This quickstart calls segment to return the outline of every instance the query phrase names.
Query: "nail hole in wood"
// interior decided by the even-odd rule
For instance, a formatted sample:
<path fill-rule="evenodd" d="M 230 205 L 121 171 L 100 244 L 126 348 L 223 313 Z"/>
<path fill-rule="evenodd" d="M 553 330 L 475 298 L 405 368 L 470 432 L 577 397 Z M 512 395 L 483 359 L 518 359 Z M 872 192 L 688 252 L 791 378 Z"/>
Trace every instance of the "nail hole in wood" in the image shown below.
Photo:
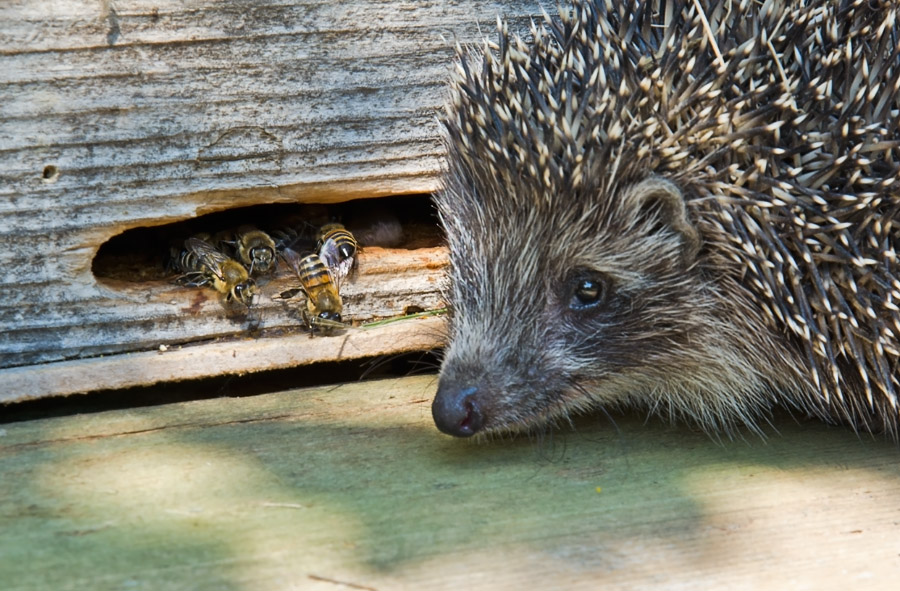
<path fill-rule="evenodd" d="M 42 175 L 42 181 L 49 183 L 55 182 L 58 178 L 60 173 L 58 167 L 52 164 L 48 164 L 43 168 Z"/>

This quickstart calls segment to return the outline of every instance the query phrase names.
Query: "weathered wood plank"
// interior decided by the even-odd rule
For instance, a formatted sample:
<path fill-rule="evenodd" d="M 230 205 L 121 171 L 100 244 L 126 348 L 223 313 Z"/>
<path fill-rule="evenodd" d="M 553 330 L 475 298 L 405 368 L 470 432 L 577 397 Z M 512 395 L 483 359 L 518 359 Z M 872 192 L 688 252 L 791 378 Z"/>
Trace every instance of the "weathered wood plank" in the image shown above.
<path fill-rule="evenodd" d="M 51 306 L 35 301 L 30 310 L 40 310 L 40 315 L 26 325 L 11 327 L 2 337 L 10 343 L 1 358 L 10 365 L 26 356 L 30 347 L 56 339 L 57 351 L 44 354 L 48 359 L 61 360 L 77 351 L 80 357 L 153 349 L 159 346 L 208 340 L 214 338 L 280 330 L 294 332 L 305 330 L 300 313 L 307 299 L 302 294 L 284 302 L 274 299 L 281 293 L 299 285 L 291 270 L 283 269 L 277 276 L 260 287 L 261 295 L 258 303 L 247 315 L 227 316 L 218 294 L 213 289 L 184 287 L 160 280 L 141 283 L 104 281 L 98 284 L 108 295 L 94 300 L 90 316 L 76 323 L 71 319 L 78 314 L 83 301 L 61 302 Z M 371 248 L 360 252 L 356 272 L 341 286 L 345 320 L 356 324 L 405 314 L 409 311 L 434 310 L 444 306 L 440 290 L 448 255 L 444 247 L 411 250 Z M 97 339 L 97 333 L 110 332 L 105 339 Z M 59 326 L 68 326 L 64 333 L 60 334 Z M 28 338 L 37 338 L 37 343 L 28 343 Z"/>
<path fill-rule="evenodd" d="M 354 584 L 367 589 L 604 589 L 799 590 L 894 589 L 900 572 L 900 466 L 895 445 L 859 439 L 849 431 L 812 422 L 775 421 L 780 433 L 769 440 L 716 444 L 701 434 L 632 416 L 617 416 L 615 430 L 605 418 L 579 422 L 577 432 L 559 433 L 539 443 L 526 439 L 477 444 L 443 437 L 431 425 L 429 406 L 436 382 L 432 376 L 240 397 L 7 424 L 0 430 L 0 577 L 5 591 L 141 589 L 342 589 Z"/>
<path fill-rule="evenodd" d="M 0 367 L 81 357 L 147 337 L 162 340 L 173 333 L 171 313 L 133 318 L 133 300 L 98 283 L 90 264 L 100 245 L 129 228 L 165 224 L 229 208 L 266 203 L 342 201 L 355 198 L 431 192 L 442 158 L 434 112 L 441 106 L 455 42 L 479 41 L 491 28 L 498 13 L 507 14 L 522 30 L 539 9 L 536 2 L 461 1 L 432 3 L 289 1 L 260 4 L 246 0 L 166 2 L 53 2 L 49 0 L 23 0 L 0 5 L 0 289 Z"/>
<path fill-rule="evenodd" d="M 4 387 L 0 394 L 0 404 L 51 396 L 57 396 L 101 390 L 108 390 L 225 375 L 243 374 L 306 365 L 324 360 L 336 361 L 433 349 L 443 346 L 446 331 L 443 318 L 435 317 L 409 318 L 370 328 L 353 328 L 328 336 L 300 332 L 264 338 L 238 338 L 216 343 L 161 349 L 155 352 L 144 352 L 31 366 L 2 369 L 0 375 Z"/>
<path fill-rule="evenodd" d="M 104 285 L 117 290 L 121 297 L 111 303 L 98 302 L 91 321 L 70 329 L 58 346 L 61 351 L 79 350 L 86 359 L 0 369 L 0 379 L 5 385 L 0 395 L 0 403 L 35 398 L 215 376 L 221 374 L 242 374 L 307 364 L 319 361 L 331 361 L 438 348 L 443 345 L 443 320 L 435 318 L 399 322 L 372 329 L 353 329 L 311 337 L 299 313 L 306 305 L 302 294 L 288 300 L 273 299 L 298 285 L 291 271 L 285 270 L 261 287 L 260 302 L 245 316 L 227 318 L 217 293 L 211 289 L 182 287 L 162 281 L 139 284 L 105 281 Z M 342 288 L 345 321 L 356 325 L 415 312 L 440 309 L 445 305 L 440 290 L 447 261 L 446 247 L 411 250 L 371 248 L 359 252 L 357 268 Z M 25 336 L 52 336 L 71 309 L 60 303 L 23 331 Z M 125 334 L 121 340 L 98 344 L 91 337 L 112 322 L 156 326 L 145 334 Z M 12 330 L 6 337 L 16 342 L 21 331 Z M 107 356 L 124 351 L 148 351 L 141 353 Z M 175 346 L 193 342 L 198 343 L 184 349 Z M 172 350 L 159 354 L 159 346 Z M 18 342 L 23 350 L 29 343 Z"/>

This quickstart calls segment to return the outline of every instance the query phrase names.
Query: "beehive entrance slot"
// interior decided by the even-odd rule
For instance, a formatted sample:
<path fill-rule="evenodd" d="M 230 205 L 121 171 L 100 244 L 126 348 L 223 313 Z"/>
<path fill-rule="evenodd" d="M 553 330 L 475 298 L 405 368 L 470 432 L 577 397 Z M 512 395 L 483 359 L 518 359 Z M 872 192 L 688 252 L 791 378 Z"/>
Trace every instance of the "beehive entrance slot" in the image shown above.
<path fill-rule="evenodd" d="M 103 284 L 113 288 L 130 289 L 138 284 L 170 281 L 175 278 L 169 264 L 172 248 L 179 248 L 187 238 L 201 234 L 213 235 L 248 224 L 269 232 L 297 220 L 309 220 L 310 228 L 322 221 L 340 221 L 354 232 L 362 246 L 377 246 L 408 249 L 432 247 L 441 244 L 441 238 L 429 199 L 422 195 L 359 200 L 327 205 L 303 204 L 268 204 L 230 209 L 178 222 L 158 226 L 133 228 L 113 237 L 100 247 L 92 263 L 93 274 Z M 400 229 L 399 235 L 391 230 L 392 226 Z"/>

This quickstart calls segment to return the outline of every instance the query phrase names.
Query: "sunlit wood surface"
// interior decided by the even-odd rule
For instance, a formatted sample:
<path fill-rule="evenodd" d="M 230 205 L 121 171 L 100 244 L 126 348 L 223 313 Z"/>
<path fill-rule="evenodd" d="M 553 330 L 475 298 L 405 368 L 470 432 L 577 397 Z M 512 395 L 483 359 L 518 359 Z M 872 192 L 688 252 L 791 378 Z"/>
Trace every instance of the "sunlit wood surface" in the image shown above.
<path fill-rule="evenodd" d="M 566 430 L 540 440 L 457 441 L 437 433 L 429 416 L 436 378 L 423 376 L 238 398 L 218 399 L 0 425 L 0 580 L 5 591 L 109 590 L 426 589 L 895 589 L 900 571 L 900 453 L 896 446 L 814 422 L 779 421 L 769 439 L 718 443 L 686 427 L 616 415 L 617 430 L 604 418 L 577 421 L 577 431 Z"/>

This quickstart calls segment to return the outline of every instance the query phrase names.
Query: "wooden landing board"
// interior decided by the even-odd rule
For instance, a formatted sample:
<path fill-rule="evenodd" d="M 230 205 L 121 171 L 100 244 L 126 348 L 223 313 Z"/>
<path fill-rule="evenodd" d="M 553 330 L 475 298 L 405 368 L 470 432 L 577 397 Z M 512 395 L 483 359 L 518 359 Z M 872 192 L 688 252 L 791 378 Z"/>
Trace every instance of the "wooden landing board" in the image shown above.
<path fill-rule="evenodd" d="M 405 319 L 372 328 L 352 328 L 335 335 L 311 335 L 306 332 L 272 338 L 246 338 L 174 348 L 164 351 L 134 353 L 0 370 L 4 387 L 0 394 L 0 404 L 47 397 L 150 385 L 162 382 L 170 382 L 289 368 L 324 361 L 338 361 L 437 349 L 443 345 L 446 332 L 444 317 L 423 317 Z"/>
<path fill-rule="evenodd" d="M 769 440 L 719 444 L 683 426 L 670 427 L 636 417 L 616 417 L 618 432 L 605 418 L 578 422 L 577 432 L 557 433 L 541 442 L 525 439 L 476 443 L 448 438 L 435 431 L 429 414 L 436 378 L 427 376 L 230 399 L 220 399 L 0 425 L 0 578 L 4 591 L 82 590 L 234 590 L 307 589 L 314 591 L 424 589 L 747 589 L 895 589 L 900 576 L 900 452 L 895 445 L 860 439 L 846 429 L 782 420 Z"/>
<path fill-rule="evenodd" d="M 0 369 L 0 404 L 38 398 L 211 377 L 226 374 L 244 374 L 328 361 L 337 361 L 441 348 L 446 333 L 443 317 L 400 319 L 411 310 L 437 311 L 445 306 L 440 290 L 448 257 L 445 246 L 412 250 L 371 248 L 359 253 L 357 269 L 341 289 L 345 320 L 356 326 L 330 334 L 311 335 L 300 319 L 299 310 L 306 308 L 306 298 L 301 294 L 285 302 L 272 297 L 299 284 L 290 271 L 273 278 L 261 288 L 261 296 L 252 313 L 236 321 L 226 318 L 216 293 L 208 288 L 184 288 L 160 281 L 154 290 L 128 286 L 131 313 L 140 318 L 143 309 L 157 306 L 172 307 L 173 329 L 164 340 L 153 331 L 129 343 L 143 351 Z M 394 318 L 391 324 L 359 329 L 360 324 Z M 116 324 L 104 327 L 105 332 L 117 332 Z M 194 303 L 190 308 L 181 307 L 188 298 Z M 256 329 L 250 331 L 251 317 Z"/>

